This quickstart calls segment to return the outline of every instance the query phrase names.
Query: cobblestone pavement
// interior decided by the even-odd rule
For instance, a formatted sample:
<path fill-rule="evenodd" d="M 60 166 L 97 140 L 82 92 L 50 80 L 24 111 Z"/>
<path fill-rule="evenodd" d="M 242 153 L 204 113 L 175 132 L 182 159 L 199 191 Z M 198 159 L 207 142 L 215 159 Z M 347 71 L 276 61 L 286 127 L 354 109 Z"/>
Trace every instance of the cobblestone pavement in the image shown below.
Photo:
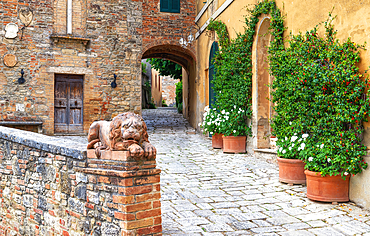
<path fill-rule="evenodd" d="M 301 185 L 289 186 L 278 181 L 278 169 L 276 165 L 267 163 L 265 159 L 257 159 L 253 154 L 223 154 L 221 150 L 215 150 L 211 148 L 211 140 L 195 132 L 184 118 L 173 109 L 163 109 L 143 110 L 143 116 L 147 124 L 149 133 L 149 140 L 157 149 L 157 165 L 161 169 L 162 213 L 163 235 L 281 235 L 285 236 L 312 235 L 331 235 L 335 236 L 348 235 L 370 235 L 370 212 L 363 210 L 352 203 L 333 205 L 329 203 L 321 203 L 308 200 L 305 196 L 306 188 Z M 65 138 L 81 141 L 81 137 L 66 136 Z"/>
<path fill-rule="evenodd" d="M 143 116 L 148 126 L 150 142 L 156 147 L 158 152 L 157 157 L 158 168 L 162 169 L 161 178 L 163 235 L 290 235 L 370 235 L 370 212 L 363 210 L 351 203 L 335 205 L 310 201 L 305 197 L 306 189 L 303 185 L 289 186 L 278 181 L 278 169 L 276 165 L 268 163 L 263 159 L 256 159 L 252 154 L 223 154 L 221 150 L 212 149 L 210 139 L 195 133 L 185 119 L 173 109 L 143 110 Z"/>

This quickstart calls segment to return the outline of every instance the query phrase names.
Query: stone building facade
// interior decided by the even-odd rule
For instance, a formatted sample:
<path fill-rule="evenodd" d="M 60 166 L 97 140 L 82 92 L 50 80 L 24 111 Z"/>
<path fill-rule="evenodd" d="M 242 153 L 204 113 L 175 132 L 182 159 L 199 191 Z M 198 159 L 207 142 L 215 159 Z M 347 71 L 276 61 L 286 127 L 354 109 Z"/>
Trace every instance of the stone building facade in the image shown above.
<path fill-rule="evenodd" d="M 192 81 L 195 77 L 195 51 L 192 46 L 182 47 L 178 40 L 188 34 L 194 23 L 195 13 L 195 1 L 180 1 L 180 13 L 160 12 L 160 0 L 151 1 L 143 0 L 136 1 L 124 0 L 91 1 L 87 0 L 57 0 L 35 1 L 27 0 L 25 1 L 0 1 L 0 119 L 0 124 L 19 126 L 28 129 L 41 124 L 43 132 L 47 134 L 60 133 L 86 133 L 93 120 L 110 119 L 121 112 L 130 111 L 141 114 L 141 59 L 152 57 L 165 57 L 177 62 L 184 67 Z M 24 83 L 19 83 L 21 75 L 23 69 Z M 116 87 L 111 86 L 116 74 Z M 193 90 L 188 96 L 196 97 Z"/>

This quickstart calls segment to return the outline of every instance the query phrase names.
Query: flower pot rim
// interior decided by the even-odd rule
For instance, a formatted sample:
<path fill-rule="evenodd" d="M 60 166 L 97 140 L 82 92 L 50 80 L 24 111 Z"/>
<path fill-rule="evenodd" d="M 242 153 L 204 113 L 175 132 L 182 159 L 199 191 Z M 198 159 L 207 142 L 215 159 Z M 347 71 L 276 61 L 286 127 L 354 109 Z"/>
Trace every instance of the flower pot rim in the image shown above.
<path fill-rule="evenodd" d="M 319 177 L 330 177 L 334 178 L 340 176 L 338 177 L 342 177 L 340 173 L 339 174 L 330 176 L 330 175 L 321 176 L 321 174 L 322 173 L 313 171 L 307 170 L 306 169 L 304 173 L 307 175 Z M 346 174 L 346 178 L 351 176 L 349 173 L 347 176 Z"/>
<path fill-rule="evenodd" d="M 302 160 L 298 159 L 293 159 L 285 158 L 277 157 L 277 161 L 282 162 L 291 162 L 289 163 L 294 162 L 299 163 L 303 162 L 304 163 Z"/>
<path fill-rule="evenodd" d="M 244 137 L 248 137 L 244 135 L 234 136 L 233 135 L 225 136 L 223 133 L 222 137 L 224 138 L 224 137 L 229 138 L 233 138 Z"/>

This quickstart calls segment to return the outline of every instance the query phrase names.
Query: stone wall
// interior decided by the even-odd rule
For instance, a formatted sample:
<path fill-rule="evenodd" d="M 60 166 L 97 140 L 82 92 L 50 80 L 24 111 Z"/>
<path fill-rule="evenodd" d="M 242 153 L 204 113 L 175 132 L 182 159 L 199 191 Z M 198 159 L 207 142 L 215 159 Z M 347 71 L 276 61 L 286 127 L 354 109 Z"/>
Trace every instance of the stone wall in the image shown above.
<path fill-rule="evenodd" d="M 0 213 L 0 235 L 96 235 L 110 236 L 125 235 L 156 235 L 162 233 L 161 217 L 159 176 L 160 170 L 156 168 L 156 163 L 155 159 L 138 162 L 130 157 L 128 152 L 121 151 L 103 152 L 101 158 L 97 159 L 93 150 L 86 150 L 85 145 L 70 141 L 0 126 L 0 200 L 1 204 Z"/>
<path fill-rule="evenodd" d="M 14 1 L 0 0 L 0 121 L 43 121 L 43 132 L 49 134 L 54 134 L 54 118 L 55 76 L 59 74 L 83 75 L 83 132 L 86 133 L 92 121 L 103 119 L 109 120 L 116 115 L 125 111 L 141 112 L 141 70 L 140 61 L 144 52 L 154 48 L 168 52 L 169 47 L 175 45 L 176 50 L 169 52 L 176 60 L 182 62 L 185 67 L 188 61 L 194 60 L 195 55 L 193 46 L 185 49 L 179 45 L 179 39 L 187 35 L 194 24 L 195 12 L 195 0 L 187 1 L 181 1 L 181 9 L 179 14 L 160 12 L 160 0 L 148 1 L 125 0 L 121 1 L 111 0 L 103 1 L 81 0 L 73 0 L 72 13 L 72 34 L 67 33 L 67 0 L 26 1 Z M 16 24 L 17 31 L 14 38 L 7 36 L 6 26 L 10 23 Z M 7 66 L 3 63 L 6 54 L 16 55 L 17 60 L 16 64 Z M 117 87 L 113 89 L 110 85 L 113 80 L 113 74 L 117 74 Z M 25 83 L 21 85 L 17 82 L 23 68 Z M 163 57 L 167 55 L 155 54 L 155 50 L 148 56 Z M 24 18 L 24 12 L 30 13 L 32 17 Z"/>

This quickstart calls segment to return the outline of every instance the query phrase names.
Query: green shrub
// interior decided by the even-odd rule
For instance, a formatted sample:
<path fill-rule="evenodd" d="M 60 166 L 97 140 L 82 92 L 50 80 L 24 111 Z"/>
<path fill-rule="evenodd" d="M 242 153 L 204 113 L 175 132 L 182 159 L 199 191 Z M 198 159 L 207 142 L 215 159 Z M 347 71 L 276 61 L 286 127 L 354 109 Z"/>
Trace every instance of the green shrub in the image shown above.
<path fill-rule="evenodd" d="M 270 59 L 270 69 L 275 79 L 272 85 L 273 90 L 272 95 L 276 113 L 272 123 L 273 133 L 278 139 L 277 144 L 280 148 L 278 154 L 282 157 L 287 157 L 286 148 L 282 148 L 286 139 L 296 134 L 308 134 L 304 149 L 300 151 L 300 158 L 304 160 L 308 170 L 319 172 L 323 175 L 340 175 L 357 174 L 367 167 L 362 157 L 366 152 L 366 148 L 361 142 L 362 133 L 364 129 L 362 124 L 366 119 L 366 115 L 369 108 L 369 98 L 364 95 L 367 81 L 362 80 L 362 75 L 356 65 L 360 60 L 358 49 L 363 46 L 355 44 L 349 39 L 342 43 L 336 38 L 336 32 L 331 24 L 332 19 L 324 23 L 326 33 L 324 38 L 318 35 L 318 26 L 304 34 L 300 33 L 296 36 L 290 35 L 289 45 L 286 49 L 277 51 Z"/>
<path fill-rule="evenodd" d="M 181 80 L 180 82 L 176 83 L 176 106 L 179 113 L 182 113 L 183 106 L 182 101 L 182 95 L 183 85 Z"/>

